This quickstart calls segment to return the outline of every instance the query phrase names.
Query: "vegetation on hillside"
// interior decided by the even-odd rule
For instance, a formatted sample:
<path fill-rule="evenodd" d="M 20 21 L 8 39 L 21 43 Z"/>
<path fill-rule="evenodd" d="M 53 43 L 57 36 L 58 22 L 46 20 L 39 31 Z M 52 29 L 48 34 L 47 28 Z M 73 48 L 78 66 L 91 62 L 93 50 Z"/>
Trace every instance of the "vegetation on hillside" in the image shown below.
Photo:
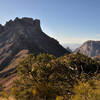
<path fill-rule="evenodd" d="M 91 59 L 86 56 L 79 54 L 73 54 L 65 55 L 61 57 L 57 58 L 55 56 L 47 54 L 40 54 L 36 56 L 34 55 L 30 55 L 17 66 L 17 73 L 18 71 L 17 79 L 14 83 L 14 85 L 11 90 L 10 93 L 12 95 L 17 99 L 15 100 L 99 100 L 100 91 L 100 87 L 99 82 L 100 84 L 99 76 L 97 77 L 93 77 L 99 74 L 100 66 L 100 64 L 94 60 Z"/>
<path fill-rule="evenodd" d="M 93 77 L 94 78 L 87 80 L 89 81 L 78 81 L 80 82 L 76 85 L 75 85 L 73 90 L 75 94 L 75 96 L 74 94 L 71 98 L 71 100 L 100 100 L 100 75 L 97 75 L 99 76 Z"/>

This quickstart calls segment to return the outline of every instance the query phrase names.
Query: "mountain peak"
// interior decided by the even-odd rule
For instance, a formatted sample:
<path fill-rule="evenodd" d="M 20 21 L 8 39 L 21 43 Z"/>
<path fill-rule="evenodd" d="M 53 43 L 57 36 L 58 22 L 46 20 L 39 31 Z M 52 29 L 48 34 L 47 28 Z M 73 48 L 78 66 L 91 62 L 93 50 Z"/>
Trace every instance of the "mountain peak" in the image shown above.
<path fill-rule="evenodd" d="M 20 22 L 27 23 L 36 24 L 34 23 L 40 24 L 40 20 L 39 19 L 35 19 L 26 17 L 19 18 L 17 16 L 14 20 L 14 22 Z"/>
<path fill-rule="evenodd" d="M 0 39 L 0 65 L 5 66 L 7 66 L 18 53 L 22 51 L 20 50 L 26 50 L 30 52 L 28 53 L 35 53 L 33 54 L 43 53 L 47 53 L 52 54 L 56 56 L 60 56 L 64 54 L 65 53 L 69 53 L 66 49 L 61 46 L 58 41 L 53 38 L 50 37 L 43 32 L 40 26 L 40 20 L 36 19 L 29 18 L 25 17 L 21 18 L 16 17 L 14 20 L 11 20 L 6 23 L 3 27 L 1 25 L 0 30 L 1 30 Z"/>
<path fill-rule="evenodd" d="M 39 19 L 35 19 L 26 17 L 20 18 L 16 17 L 14 20 L 10 20 L 7 22 L 5 23 L 7 24 L 3 25 L 7 27 L 8 26 L 12 27 L 10 26 L 19 25 L 24 25 L 22 26 L 29 25 L 34 25 L 38 27 L 40 27 L 40 20 Z"/>

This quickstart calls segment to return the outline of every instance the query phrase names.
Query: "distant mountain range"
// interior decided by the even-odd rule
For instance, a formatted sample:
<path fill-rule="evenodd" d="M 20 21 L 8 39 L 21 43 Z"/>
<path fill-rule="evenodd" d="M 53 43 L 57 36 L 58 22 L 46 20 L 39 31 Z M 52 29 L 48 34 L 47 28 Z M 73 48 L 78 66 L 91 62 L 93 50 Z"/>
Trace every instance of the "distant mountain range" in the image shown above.
<path fill-rule="evenodd" d="M 73 52 L 75 53 L 81 53 L 90 57 L 99 56 L 100 54 L 100 41 L 96 41 L 91 40 L 87 41 L 84 43 L 83 44 L 83 45 L 78 48 Z"/>

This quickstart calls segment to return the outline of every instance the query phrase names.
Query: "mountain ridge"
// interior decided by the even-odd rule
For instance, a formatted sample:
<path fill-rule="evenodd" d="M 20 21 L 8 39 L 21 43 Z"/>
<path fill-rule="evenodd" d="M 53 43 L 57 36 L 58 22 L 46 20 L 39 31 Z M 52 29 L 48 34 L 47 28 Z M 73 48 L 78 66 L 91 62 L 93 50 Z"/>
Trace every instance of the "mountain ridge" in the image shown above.
<path fill-rule="evenodd" d="M 1 24 L 0 28 L 0 32 L 1 30 L 0 35 L 0 65 L 4 66 L 8 65 L 8 64 L 10 60 L 6 60 L 7 58 L 12 59 L 19 51 L 24 49 L 26 50 L 28 49 L 30 53 L 36 53 L 34 54 L 43 53 L 48 53 L 52 54 L 56 56 L 60 56 L 64 54 L 64 53 L 68 53 L 66 49 L 61 46 L 58 41 L 53 38 L 50 37 L 43 32 L 40 26 L 40 20 L 37 19 L 33 20 L 32 18 L 28 18 L 24 17 L 21 19 L 17 18 L 13 20 L 8 21 L 3 27 Z"/>

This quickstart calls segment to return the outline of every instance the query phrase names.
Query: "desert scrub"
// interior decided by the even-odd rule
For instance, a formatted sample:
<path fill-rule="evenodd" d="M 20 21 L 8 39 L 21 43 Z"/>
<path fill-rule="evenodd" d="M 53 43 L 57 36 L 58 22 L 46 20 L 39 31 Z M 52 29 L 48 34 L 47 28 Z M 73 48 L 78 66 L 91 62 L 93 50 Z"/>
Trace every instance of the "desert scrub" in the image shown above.
<path fill-rule="evenodd" d="M 73 96 L 72 96 L 71 100 L 100 100 L 100 80 L 90 80 L 87 82 L 81 82 L 80 80 L 79 84 L 74 87 L 74 91 L 75 95 Z"/>

